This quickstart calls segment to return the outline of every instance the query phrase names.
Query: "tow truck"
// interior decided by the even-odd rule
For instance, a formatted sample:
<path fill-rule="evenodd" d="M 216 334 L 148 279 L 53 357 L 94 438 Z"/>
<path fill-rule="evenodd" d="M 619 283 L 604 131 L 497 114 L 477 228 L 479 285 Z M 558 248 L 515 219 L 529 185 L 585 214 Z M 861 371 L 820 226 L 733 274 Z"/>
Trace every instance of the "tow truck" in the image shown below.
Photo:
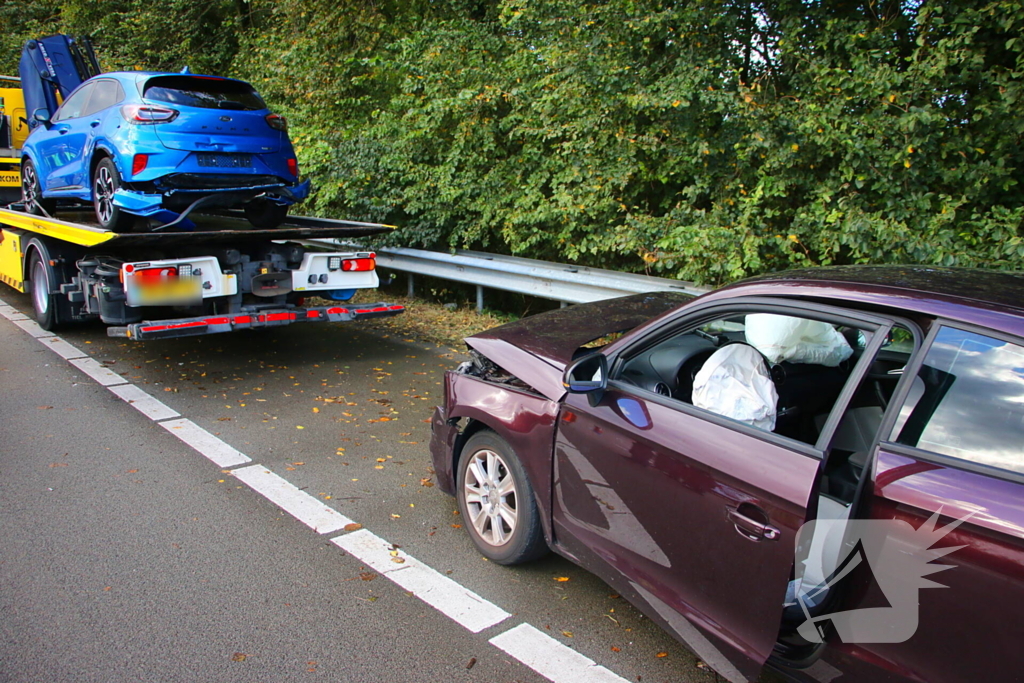
<path fill-rule="evenodd" d="M 402 314 L 404 307 L 388 303 L 348 304 L 358 290 L 379 287 L 374 252 L 358 247 L 336 250 L 335 244 L 394 230 L 393 225 L 292 216 L 273 229 L 254 228 L 240 211 L 183 214 L 141 232 L 120 232 L 99 227 L 92 212 L 61 206 L 60 216 L 29 212 L 25 204 L 15 201 L 0 210 L 0 281 L 30 295 L 36 318 L 42 329 L 53 330 L 82 321 L 98 320 L 107 325 L 108 335 L 140 341 L 273 327 L 302 322 L 341 322 Z M 21 81 L 8 77 L 2 85 L 20 85 L 0 89 L 4 109 L 0 127 L 0 191 L 14 183 L 21 197 L 19 151 L 27 135 L 24 94 L 49 102 L 51 112 L 79 83 L 100 72 L 88 40 L 57 36 L 27 44 L 24 54 L 36 60 L 21 70 Z M 306 306 L 311 297 L 323 299 L 327 305 Z M 0 206 L 15 199 L 0 197 Z"/>
<path fill-rule="evenodd" d="M 243 215 L 195 215 L 196 230 L 184 232 L 117 233 L 86 223 L 87 211 L 69 216 L 72 220 L 35 216 L 16 204 L 0 211 L 0 280 L 19 291 L 30 293 L 36 319 L 43 329 L 54 330 L 73 323 L 98 319 L 108 326 L 108 335 L 142 341 L 281 326 L 302 322 L 342 322 L 402 314 L 404 306 L 386 303 L 346 304 L 358 290 L 378 287 L 374 252 L 361 250 L 323 251 L 308 246 L 308 240 L 340 239 L 346 241 L 393 230 L 388 225 L 316 218 L 288 217 L 286 223 L 272 230 L 253 229 Z M 311 296 L 329 300 L 328 305 L 305 306 Z"/>

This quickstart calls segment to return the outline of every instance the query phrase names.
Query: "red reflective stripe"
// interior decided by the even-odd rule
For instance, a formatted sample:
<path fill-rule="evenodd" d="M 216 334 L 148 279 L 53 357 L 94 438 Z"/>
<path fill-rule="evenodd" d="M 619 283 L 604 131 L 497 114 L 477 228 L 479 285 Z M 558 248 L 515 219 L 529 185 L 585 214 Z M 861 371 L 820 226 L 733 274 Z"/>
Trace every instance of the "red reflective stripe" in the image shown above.
<path fill-rule="evenodd" d="M 280 321 L 287 320 L 292 321 L 296 320 L 296 314 L 289 312 L 284 312 L 280 313 L 273 313 L 259 316 L 257 320 L 266 322 L 275 321 Z"/>
<path fill-rule="evenodd" d="M 145 332 L 160 331 L 170 329 L 177 329 L 184 328 L 207 325 L 208 324 L 206 320 L 199 321 L 193 321 L 174 324 L 149 326 L 141 328 L 141 331 Z"/>
<path fill-rule="evenodd" d="M 235 324 L 246 324 L 251 323 L 251 316 L 237 316 L 233 319 Z"/>
<path fill-rule="evenodd" d="M 339 314 L 343 313 L 348 309 L 341 307 L 334 307 L 327 309 L 327 314 Z"/>
<path fill-rule="evenodd" d="M 356 309 L 355 312 L 356 314 L 362 313 L 383 312 L 394 309 L 387 307 L 377 307 L 369 309 Z"/>
<path fill-rule="evenodd" d="M 309 318 L 316 318 L 320 317 L 320 313 L 319 310 L 318 310 L 312 309 L 314 310 L 308 310 L 306 313 L 306 317 Z"/>
<path fill-rule="evenodd" d="M 404 306 L 402 305 L 393 305 L 388 307 L 388 310 L 404 310 Z"/>
<path fill-rule="evenodd" d="M 206 319 L 207 323 L 212 325 L 223 324 L 230 324 L 231 320 L 227 317 L 219 317 L 217 318 L 210 318 Z"/>

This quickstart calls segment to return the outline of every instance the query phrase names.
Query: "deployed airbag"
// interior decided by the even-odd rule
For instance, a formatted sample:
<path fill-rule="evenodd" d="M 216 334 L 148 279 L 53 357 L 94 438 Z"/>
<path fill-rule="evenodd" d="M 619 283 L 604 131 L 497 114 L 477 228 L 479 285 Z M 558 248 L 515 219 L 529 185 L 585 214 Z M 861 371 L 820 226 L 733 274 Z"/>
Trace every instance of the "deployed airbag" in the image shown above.
<path fill-rule="evenodd" d="M 712 354 L 698 372 L 694 380 L 693 405 L 768 431 L 774 430 L 778 398 L 778 393 L 769 375 L 764 359 L 757 350 L 747 344 L 730 344 L 719 349 Z"/>
<path fill-rule="evenodd" d="M 846 339 L 831 324 L 797 317 L 768 314 L 748 314 L 745 321 L 745 339 L 765 356 L 770 364 L 786 361 L 835 367 L 852 355 L 853 351 Z"/>

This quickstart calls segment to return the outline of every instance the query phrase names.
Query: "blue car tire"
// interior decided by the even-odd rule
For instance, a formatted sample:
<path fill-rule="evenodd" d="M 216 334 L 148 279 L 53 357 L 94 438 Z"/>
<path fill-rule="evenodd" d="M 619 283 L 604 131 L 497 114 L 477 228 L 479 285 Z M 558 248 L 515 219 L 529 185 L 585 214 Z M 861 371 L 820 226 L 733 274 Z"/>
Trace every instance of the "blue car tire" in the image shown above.
<path fill-rule="evenodd" d="M 277 227 L 283 222 L 287 215 L 289 207 L 261 198 L 257 198 L 244 205 L 244 213 L 249 222 L 255 227 L 261 229 L 272 229 Z"/>
<path fill-rule="evenodd" d="M 36 215 L 52 216 L 56 209 L 56 201 L 52 199 L 43 199 L 38 174 L 33 163 L 28 157 L 22 160 L 21 173 L 21 186 L 23 203 L 27 212 Z"/>
<path fill-rule="evenodd" d="M 109 158 L 102 158 L 93 171 L 92 184 L 92 194 L 95 213 L 97 221 L 101 228 L 118 232 L 130 229 L 136 217 L 123 211 L 114 204 L 114 194 L 121 186 L 121 177 L 113 161 Z"/>

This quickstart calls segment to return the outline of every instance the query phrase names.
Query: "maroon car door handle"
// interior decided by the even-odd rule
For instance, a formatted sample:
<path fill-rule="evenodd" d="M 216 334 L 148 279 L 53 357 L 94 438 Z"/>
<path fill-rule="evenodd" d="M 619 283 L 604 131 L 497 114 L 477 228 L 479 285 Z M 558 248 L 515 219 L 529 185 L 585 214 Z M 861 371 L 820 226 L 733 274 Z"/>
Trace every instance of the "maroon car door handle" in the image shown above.
<path fill-rule="evenodd" d="M 780 531 L 768 523 L 768 515 L 758 507 L 745 502 L 737 508 L 727 508 L 727 519 L 733 523 L 737 532 L 744 537 L 752 541 L 775 540 L 779 538 Z"/>

